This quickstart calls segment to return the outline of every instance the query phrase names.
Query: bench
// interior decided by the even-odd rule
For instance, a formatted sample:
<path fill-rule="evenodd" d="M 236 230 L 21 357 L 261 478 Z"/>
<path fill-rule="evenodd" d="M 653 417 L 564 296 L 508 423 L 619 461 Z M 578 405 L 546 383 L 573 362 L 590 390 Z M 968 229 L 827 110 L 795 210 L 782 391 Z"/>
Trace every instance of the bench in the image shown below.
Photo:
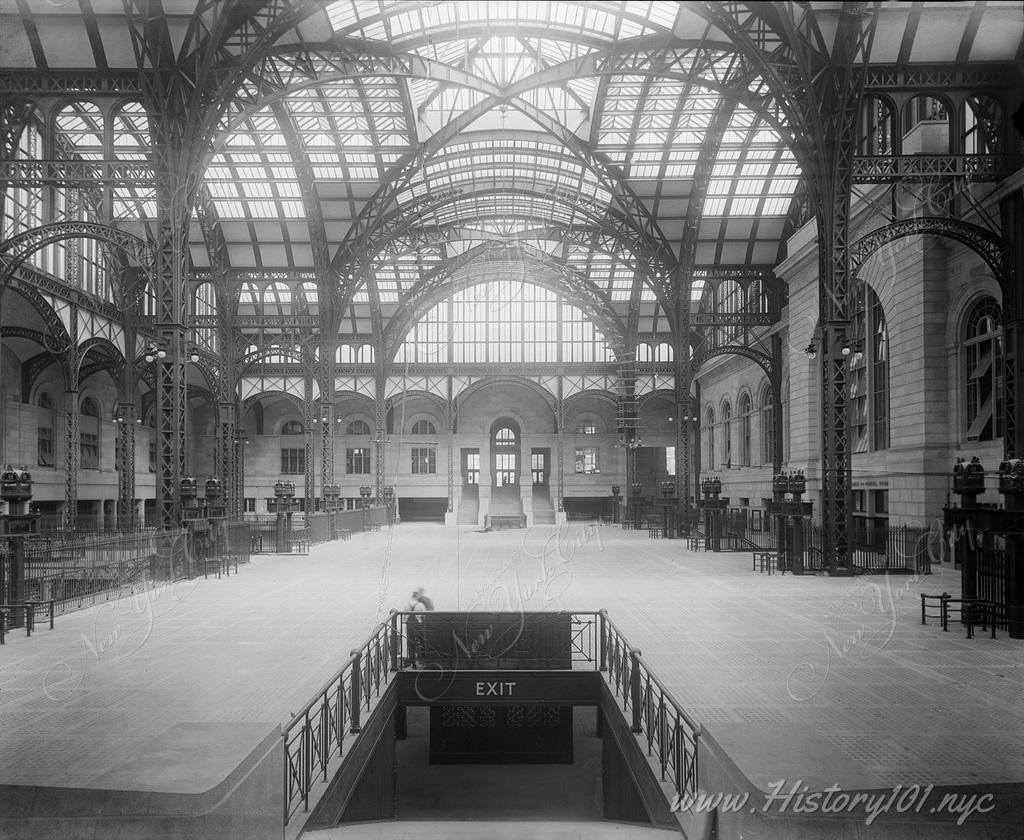
<path fill-rule="evenodd" d="M 770 576 L 773 572 L 773 567 L 778 567 L 778 554 L 771 551 L 755 551 L 751 553 L 753 558 L 752 571 L 767 572 Z"/>

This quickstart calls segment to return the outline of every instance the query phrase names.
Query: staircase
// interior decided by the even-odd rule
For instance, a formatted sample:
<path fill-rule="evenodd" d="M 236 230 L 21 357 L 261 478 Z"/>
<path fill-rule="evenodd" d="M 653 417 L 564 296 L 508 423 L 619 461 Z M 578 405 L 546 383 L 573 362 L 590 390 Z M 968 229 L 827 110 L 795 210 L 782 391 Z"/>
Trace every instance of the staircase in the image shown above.
<path fill-rule="evenodd" d="M 520 498 L 520 488 L 516 486 L 492 487 L 487 520 L 487 526 L 492 529 L 519 528 L 525 527 L 525 519 Z"/>
<path fill-rule="evenodd" d="M 532 488 L 533 510 L 533 520 L 534 524 L 555 524 L 556 520 L 554 508 L 550 496 L 550 487 L 547 485 L 537 485 Z"/>
<path fill-rule="evenodd" d="M 458 514 L 458 525 L 477 525 L 479 513 L 479 485 L 463 485 L 460 503 Z"/>

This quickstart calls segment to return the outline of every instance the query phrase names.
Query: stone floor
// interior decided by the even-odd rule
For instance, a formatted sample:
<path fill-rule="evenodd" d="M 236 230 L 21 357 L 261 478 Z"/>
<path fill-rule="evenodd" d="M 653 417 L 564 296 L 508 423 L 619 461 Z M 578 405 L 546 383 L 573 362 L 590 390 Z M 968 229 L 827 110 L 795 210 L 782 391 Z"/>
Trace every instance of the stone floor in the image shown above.
<path fill-rule="evenodd" d="M 931 576 L 801 577 L 752 573 L 749 555 L 689 553 L 681 541 L 649 540 L 646 533 L 583 525 L 487 533 L 422 524 L 410 524 L 314 548 L 309 556 L 257 557 L 235 577 L 184 582 L 57 617 L 56 630 L 10 636 L 0 651 L 0 784 L 87 786 L 97 783 L 172 725 L 198 722 L 283 723 L 316 692 L 391 608 L 403 608 L 413 587 L 423 585 L 439 609 L 607 609 L 610 617 L 692 716 L 707 726 L 755 781 L 769 781 L 779 751 L 793 750 L 804 782 L 883 787 L 899 784 L 967 784 L 1024 780 L 1024 642 L 976 637 L 920 624 L 920 593 L 959 592 L 959 573 L 940 565 Z"/>

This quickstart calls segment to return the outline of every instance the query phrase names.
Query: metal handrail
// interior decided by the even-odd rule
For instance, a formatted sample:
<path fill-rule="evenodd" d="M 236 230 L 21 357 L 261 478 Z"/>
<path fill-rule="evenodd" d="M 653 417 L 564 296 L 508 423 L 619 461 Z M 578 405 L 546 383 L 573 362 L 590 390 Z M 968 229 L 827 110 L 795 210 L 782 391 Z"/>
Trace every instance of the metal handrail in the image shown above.
<path fill-rule="evenodd" d="M 368 640 L 357 650 L 353 650 L 342 666 L 284 727 L 284 817 L 285 825 L 301 806 L 308 812 L 310 792 L 316 779 L 327 781 L 330 762 L 344 753 L 346 736 L 359 734 L 362 716 L 387 689 L 394 673 L 407 668 L 403 656 L 409 637 L 407 625 L 411 611 L 392 611 L 389 619 L 376 626 Z M 650 670 L 639 649 L 632 646 L 603 609 L 596 612 L 570 612 L 570 663 L 589 663 L 604 676 L 627 716 L 631 716 L 631 730 L 647 744 L 648 756 L 656 757 L 663 780 L 671 783 L 677 796 L 695 795 L 697 780 L 697 739 L 701 729 L 662 682 Z M 467 614 L 454 611 L 429 613 L 434 616 Z"/>

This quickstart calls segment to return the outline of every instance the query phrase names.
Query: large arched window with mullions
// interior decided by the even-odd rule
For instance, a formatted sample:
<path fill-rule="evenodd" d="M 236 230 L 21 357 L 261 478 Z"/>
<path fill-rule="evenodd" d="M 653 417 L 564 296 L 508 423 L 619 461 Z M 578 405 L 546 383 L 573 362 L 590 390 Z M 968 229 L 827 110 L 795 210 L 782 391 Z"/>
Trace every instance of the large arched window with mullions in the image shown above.
<path fill-rule="evenodd" d="M 888 449 L 889 445 L 889 377 L 887 323 L 881 303 L 873 289 L 862 282 L 855 290 L 856 307 L 852 328 L 853 344 L 851 350 L 849 382 L 850 386 L 851 446 L 854 453 Z"/>
<path fill-rule="evenodd" d="M 586 313 L 551 290 L 523 281 L 507 279 L 479 284 L 460 290 L 419 317 L 395 355 L 396 362 L 472 364 L 476 363 L 601 362 L 615 360 L 603 334 Z"/>
<path fill-rule="evenodd" d="M 972 306 L 964 322 L 962 337 L 962 364 L 964 387 L 965 436 L 967 440 L 989 441 L 1002 436 L 1003 398 L 1003 352 L 1000 308 L 994 298 L 986 296 Z"/>

